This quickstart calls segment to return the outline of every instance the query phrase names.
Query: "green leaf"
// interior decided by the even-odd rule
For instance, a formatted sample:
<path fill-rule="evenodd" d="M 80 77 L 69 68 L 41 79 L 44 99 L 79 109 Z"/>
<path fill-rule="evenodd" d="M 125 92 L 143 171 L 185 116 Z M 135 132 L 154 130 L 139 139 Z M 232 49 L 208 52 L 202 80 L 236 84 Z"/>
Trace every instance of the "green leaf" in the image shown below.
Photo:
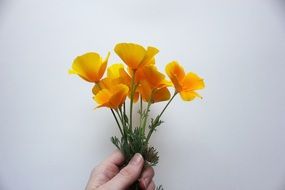
<path fill-rule="evenodd" d="M 111 141 L 119 150 L 120 148 L 120 143 L 119 139 L 115 136 L 111 137 Z"/>

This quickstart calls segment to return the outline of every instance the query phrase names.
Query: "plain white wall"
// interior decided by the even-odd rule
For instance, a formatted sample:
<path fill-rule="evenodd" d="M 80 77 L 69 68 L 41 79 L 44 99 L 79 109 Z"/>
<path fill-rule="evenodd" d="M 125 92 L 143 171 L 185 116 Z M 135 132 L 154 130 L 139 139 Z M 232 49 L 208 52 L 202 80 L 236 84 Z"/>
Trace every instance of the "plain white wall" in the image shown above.
<path fill-rule="evenodd" d="M 158 66 L 162 69 L 171 59 L 179 60 L 187 71 L 194 71 L 206 79 L 206 89 L 200 92 L 204 99 L 186 103 L 177 98 L 164 115 L 164 123 L 153 137 L 152 144 L 159 149 L 161 159 L 159 165 L 155 167 L 157 184 L 163 184 L 165 189 L 218 190 L 285 190 L 285 84 L 285 2 L 281 0 L 252 0 L 220 1 L 202 0 L 197 1 L 133 0 L 110 1 L 78 0 L 45 1 L 33 0 L 0 0 L 0 168 L 0 190 L 73 190 L 84 189 L 90 170 L 114 149 L 109 140 L 110 136 L 119 134 L 109 111 L 105 109 L 93 110 L 95 105 L 92 99 L 91 85 L 67 73 L 73 59 L 86 51 L 96 51 L 105 56 L 108 51 L 112 51 L 111 63 L 119 60 L 113 52 L 114 45 L 119 42 L 135 42 L 158 47 L 160 51 L 157 57 Z M 157 113 L 164 104 L 157 104 L 153 113 Z"/>

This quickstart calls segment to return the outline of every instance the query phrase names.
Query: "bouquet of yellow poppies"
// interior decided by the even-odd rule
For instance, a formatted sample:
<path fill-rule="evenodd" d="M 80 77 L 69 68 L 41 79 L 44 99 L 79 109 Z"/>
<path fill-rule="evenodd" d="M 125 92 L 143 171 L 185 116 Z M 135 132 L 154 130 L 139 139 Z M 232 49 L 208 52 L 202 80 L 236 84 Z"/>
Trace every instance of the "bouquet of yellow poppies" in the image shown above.
<path fill-rule="evenodd" d="M 145 162 L 145 166 L 153 166 L 157 164 L 159 159 L 157 150 L 148 143 L 153 133 L 163 122 L 161 118 L 164 112 L 177 94 L 185 101 L 191 101 L 197 97 L 202 98 L 196 91 L 204 88 L 204 81 L 196 74 L 191 72 L 185 73 L 184 69 L 178 62 L 174 61 L 167 64 L 165 69 L 166 73 L 170 80 L 168 80 L 164 74 L 157 69 L 155 62 L 155 57 L 159 51 L 156 47 L 149 47 L 145 48 L 139 44 L 129 43 L 120 43 L 115 46 L 114 51 L 121 59 L 123 63 L 117 63 L 112 65 L 107 68 L 107 65 L 110 54 L 109 52 L 104 60 L 97 52 L 90 52 L 76 57 L 69 72 L 72 74 L 76 74 L 85 80 L 94 84 L 92 91 L 94 96 L 93 98 L 97 104 L 97 108 L 106 107 L 110 110 L 114 118 L 121 136 L 119 137 L 111 137 L 112 143 L 125 155 L 125 163 L 126 165 L 135 153 L 140 153 L 144 158 Z M 151 106 L 156 103 L 166 101 L 165 106 L 157 116 L 149 119 Z M 136 125 L 133 120 L 135 113 L 139 114 L 139 120 Z M 134 104 L 138 104 L 138 110 L 134 110 Z M 168 89 L 174 87 L 173 93 Z M 103 77 L 106 70 L 107 70 L 106 77 Z"/>

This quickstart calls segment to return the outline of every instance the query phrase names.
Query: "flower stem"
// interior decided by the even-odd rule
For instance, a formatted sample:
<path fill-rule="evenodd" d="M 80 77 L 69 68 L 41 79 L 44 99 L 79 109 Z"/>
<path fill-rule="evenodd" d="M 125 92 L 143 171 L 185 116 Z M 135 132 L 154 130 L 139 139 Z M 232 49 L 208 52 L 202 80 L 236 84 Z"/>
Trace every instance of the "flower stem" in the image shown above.
<path fill-rule="evenodd" d="M 142 128 L 143 126 L 143 131 L 145 132 L 146 123 L 148 118 L 148 114 L 150 110 L 151 102 L 150 100 L 147 105 L 147 106 L 144 118 Z"/>
<path fill-rule="evenodd" d="M 175 92 L 171 98 L 163 109 L 161 113 L 159 114 L 159 118 L 160 118 L 168 106 L 174 98 L 178 93 L 176 90 Z"/>
<path fill-rule="evenodd" d="M 171 98 L 163 109 L 161 113 L 158 115 L 156 119 L 159 120 L 162 115 L 166 109 L 172 101 L 177 94 L 178 93 L 176 90 L 175 92 Z M 146 144 L 147 144 L 151 136 L 155 129 L 156 128 L 152 127 L 149 132 L 146 139 Z"/>
<path fill-rule="evenodd" d="M 123 133 L 122 136 L 125 140 L 126 143 L 128 140 L 128 134 L 127 123 L 124 116 L 122 112 L 122 110 L 123 109 L 119 108 L 119 112 L 117 109 L 116 112 L 119 117 L 122 124 L 123 129 Z"/>
<path fill-rule="evenodd" d="M 115 119 L 119 129 L 122 136 L 124 136 L 122 129 L 115 114 L 113 110 L 114 109 L 110 109 Z"/>
<path fill-rule="evenodd" d="M 140 109 L 139 113 L 140 115 L 140 119 L 139 128 L 143 127 L 142 126 L 143 116 L 143 107 L 142 96 L 140 96 Z"/>
<path fill-rule="evenodd" d="M 121 112 L 121 109 L 116 110 L 116 112 L 119 117 L 119 118 L 124 129 L 126 125 L 125 125 L 124 119 L 123 119 L 122 112 Z M 118 111 L 119 110 L 119 111 Z"/>
<path fill-rule="evenodd" d="M 125 118 L 126 113 L 126 109 L 125 102 L 123 104 L 123 114 Z"/>

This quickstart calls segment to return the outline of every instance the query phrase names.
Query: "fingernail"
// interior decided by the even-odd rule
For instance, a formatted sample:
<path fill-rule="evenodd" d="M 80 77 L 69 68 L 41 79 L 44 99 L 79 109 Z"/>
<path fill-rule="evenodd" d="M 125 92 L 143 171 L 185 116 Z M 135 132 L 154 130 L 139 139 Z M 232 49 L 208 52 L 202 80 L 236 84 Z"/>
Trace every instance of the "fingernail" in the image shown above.
<path fill-rule="evenodd" d="M 143 159 L 141 155 L 142 154 L 136 153 L 130 161 L 129 163 L 132 165 L 138 165 Z"/>

